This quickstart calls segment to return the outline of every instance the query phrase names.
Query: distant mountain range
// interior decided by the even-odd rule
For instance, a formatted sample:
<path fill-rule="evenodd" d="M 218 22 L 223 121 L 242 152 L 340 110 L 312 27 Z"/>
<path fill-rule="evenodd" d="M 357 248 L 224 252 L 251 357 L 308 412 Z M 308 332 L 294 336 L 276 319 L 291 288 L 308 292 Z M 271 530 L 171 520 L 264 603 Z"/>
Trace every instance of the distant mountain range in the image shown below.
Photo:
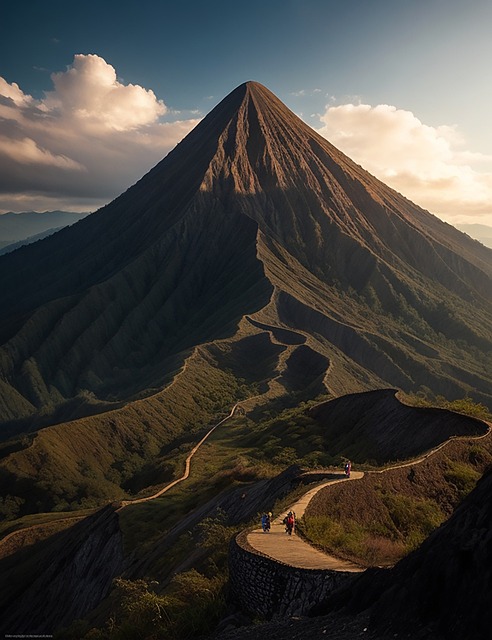
<path fill-rule="evenodd" d="M 492 249 L 492 227 L 486 225 L 478 224 L 459 224 L 454 226 L 471 237 L 479 241 L 484 245 Z"/>
<path fill-rule="evenodd" d="M 88 213 L 76 213 L 61 211 L 48 211 L 43 213 L 37 212 L 8 213 L 0 215 L 0 254 L 9 252 L 25 244 L 29 244 L 49 235 L 66 226 L 71 225 L 80 220 L 88 215 Z"/>
<path fill-rule="evenodd" d="M 64 227 L 59 227 L 55 228 L 51 228 L 45 231 L 15 242 L 13 243 L 9 243 L 0 248 L 0 256 L 11 252 L 21 247 L 32 243 L 42 239 L 49 236 L 63 228 Z"/>

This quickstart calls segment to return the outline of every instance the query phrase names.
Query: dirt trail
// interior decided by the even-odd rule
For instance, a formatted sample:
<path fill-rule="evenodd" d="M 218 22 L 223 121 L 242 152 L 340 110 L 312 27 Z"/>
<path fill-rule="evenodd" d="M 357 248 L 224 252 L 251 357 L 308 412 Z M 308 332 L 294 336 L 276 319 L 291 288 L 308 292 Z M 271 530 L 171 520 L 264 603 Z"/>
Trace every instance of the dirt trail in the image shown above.
<path fill-rule="evenodd" d="M 236 403 L 232 408 L 228 416 L 223 419 L 213 426 L 193 448 L 187 457 L 185 463 L 185 471 L 181 477 L 173 481 L 152 495 L 139 499 L 122 501 L 116 512 L 120 511 L 124 508 L 131 505 L 149 501 L 159 497 L 171 489 L 177 484 L 185 480 L 189 477 L 192 458 L 200 447 L 208 438 L 212 434 L 215 429 L 234 416 L 235 413 L 241 403 Z M 0 540 L 0 558 L 12 554 L 21 544 L 16 544 L 16 538 L 21 540 L 32 531 L 39 530 L 48 529 L 54 525 L 64 523 L 77 522 L 86 516 L 74 516 L 64 518 L 19 529 L 10 533 Z"/>
<path fill-rule="evenodd" d="M 274 560 L 299 568 L 320 569 L 328 569 L 338 571 L 361 572 L 366 569 L 353 563 L 326 554 L 307 543 L 294 532 L 292 537 L 285 533 L 285 527 L 282 522 L 284 515 L 283 513 L 273 520 L 270 533 L 263 533 L 261 528 L 254 530 L 248 534 L 247 541 L 254 549 Z M 294 511 L 298 520 L 302 517 L 310 501 L 318 491 L 329 485 L 348 481 L 357 480 L 363 477 L 363 472 L 352 472 L 349 480 L 343 473 L 338 479 L 326 481 L 310 490 L 288 509 Z"/>
<path fill-rule="evenodd" d="M 239 403 L 236 403 L 231 410 L 230 414 L 225 418 L 220 421 L 209 430 L 203 437 L 193 448 L 187 457 L 185 463 L 185 470 L 182 476 L 168 484 L 153 495 L 133 500 L 128 500 L 122 501 L 120 506 L 117 510 L 117 512 L 128 506 L 152 500 L 159 497 L 181 482 L 185 480 L 189 477 L 192 458 L 201 446 L 209 437 L 214 431 L 218 427 L 228 420 L 233 417 L 238 407 Z"/>

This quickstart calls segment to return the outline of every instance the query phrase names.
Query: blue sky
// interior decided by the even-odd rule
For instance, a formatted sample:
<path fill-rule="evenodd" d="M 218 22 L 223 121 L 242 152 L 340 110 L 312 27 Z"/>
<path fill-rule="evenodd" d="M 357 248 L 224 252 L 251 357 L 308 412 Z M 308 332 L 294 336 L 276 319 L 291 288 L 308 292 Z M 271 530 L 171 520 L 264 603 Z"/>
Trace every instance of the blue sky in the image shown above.
<path fill-rule="evenodd" d="M 492 3 L 488 0 L 278 0 L 231 2 L 108 1 L 76 3 L 20 0 L 2 9 L 0 40 L 0 212 L 55 209 L 94 210 L 126 189 L 165 155 L 216 103 L 244 80 L 262 82 L 301 117 L 360 164 L 411 199 L 450 222 L 479 222 L 492 225 L 492 133 L 489 121 L 492 101 L 492 37 Z"/>

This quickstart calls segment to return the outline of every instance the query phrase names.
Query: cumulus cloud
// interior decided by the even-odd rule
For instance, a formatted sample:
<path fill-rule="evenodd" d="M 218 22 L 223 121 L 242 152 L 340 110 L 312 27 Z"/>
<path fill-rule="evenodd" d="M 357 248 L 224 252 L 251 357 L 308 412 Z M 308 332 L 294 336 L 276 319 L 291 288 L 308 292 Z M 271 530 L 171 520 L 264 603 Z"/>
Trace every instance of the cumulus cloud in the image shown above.
<path fill-rule="evenodd" d="M 15 83 L 10 84 L 0 77 L 0 211 L 57 208 L 93 210 L 116 196 L 137 180 L 171 150 L 197 123 L 198 119 L 162 122 L 161 118 L 168 112 L 167 106 L 150 90 L 135 84 L 124 84 L 118 80 L 115 69 L 98 55 L 75 55 L 72 65 L 63 72 L 52 74 L 53 89 L 38 100 L 27 94 Z"/>
<path fill-rule="evenodd" d="M 411 112 L 388 105 L 345 104 L 338 106 L 329 106 L 321 117 L 322 126 L 317 130 L 338 148 L 374 175 L 416 203 L 452 223 L 471 221 L 492 223 L 492 173 L 481 172 L 479 166 L 492 163 L 492 157 L 470 151 L 465 148 L 466 142 L 455 126 L 444 125 L 436 127 L 425 125 Z"/>

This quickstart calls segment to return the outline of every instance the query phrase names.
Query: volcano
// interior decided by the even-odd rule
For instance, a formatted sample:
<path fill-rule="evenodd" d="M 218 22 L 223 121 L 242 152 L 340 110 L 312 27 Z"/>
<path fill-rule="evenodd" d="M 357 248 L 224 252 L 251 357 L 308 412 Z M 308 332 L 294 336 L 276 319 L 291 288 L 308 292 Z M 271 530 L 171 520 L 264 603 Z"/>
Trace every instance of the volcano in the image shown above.
<path fill-rule="evenodd" d="M 427 388 L 450 399 L 467 395 L 492 407 L 492 251 L 425 211 L 369 174 L 304 123 L 263 85 L 249 81 L 239 86 L 212 110 L 183 141 L 135 185 L 102 209 L 51 237 L 0 258 L 0 370 L 0 417 L 5 435 L 138 403 L 140 412 L 159 395 L 161 408 L 166 405 L 165 391 L 194 371 L 194 389 L 198 360 L 210 370 L 275 397 L 314 397 L 322 392 L 332 396 L 390 386 L 412 392 Z"/>

